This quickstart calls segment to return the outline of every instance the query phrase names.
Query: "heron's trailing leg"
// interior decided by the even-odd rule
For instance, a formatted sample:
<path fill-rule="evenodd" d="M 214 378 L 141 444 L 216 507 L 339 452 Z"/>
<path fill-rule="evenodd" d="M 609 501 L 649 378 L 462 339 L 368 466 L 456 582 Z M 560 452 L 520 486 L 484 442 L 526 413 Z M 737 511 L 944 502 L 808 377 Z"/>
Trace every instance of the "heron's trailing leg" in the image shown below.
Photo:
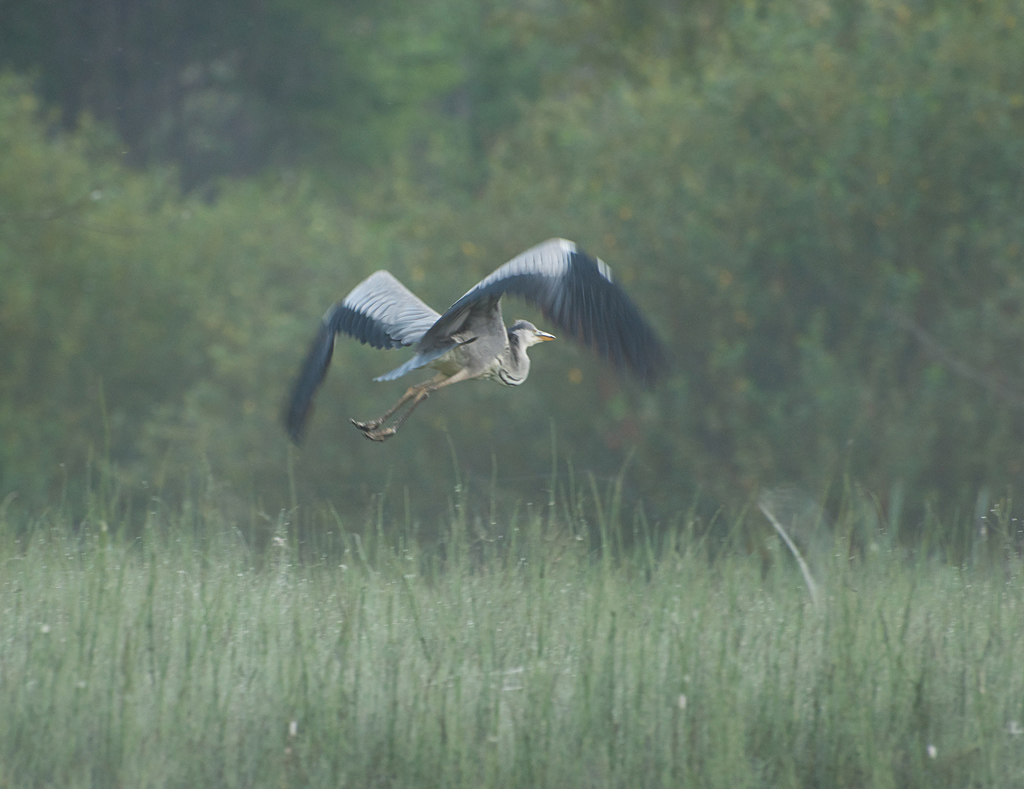
<path fill-rule="evenodd" d="M 386 427 L 379 426 L 369 430 L 363 431 L 367 438 L 376 441 L 383 441 L 395 434 L 399 428 L 408 418 L 418 405 L 429 396 L 429 391 L 424 384 L 413 397 L 411 404 L 407 410 L 399 416 L 393 425 Z"/>
<path fill-rule="evenodd" d="M 375 419 L 364 422 L 360 422 L 353 419 L 350 420 L 354 426 L 365 432 L 377 429 L 389 419 L 407 402 L 426 386 L 444 379 L 443 375 L 440 374 L 433 379 L 415 386 L 409 387 L 401 398 L 381 416 Z"/>
<path fill-rule="evenodd" d="M 399 401 L 379 418 L 363 423 L 351 420 L 356 427 L 363 431 L 370 440 L 383 441 L 396 433 L 399 428 L 409 417 L 419 404 L 433 392 L 448 385 L 462 381 L 470 377 L 467 370 L 463 369 L 450 376 L 439 374 L 429 381 L 409 388 Z M 388 427 L 382 427 L 402 406 L 411 400 L 411 404 L 405 412 L 401 414 L 393 425 Z"/>

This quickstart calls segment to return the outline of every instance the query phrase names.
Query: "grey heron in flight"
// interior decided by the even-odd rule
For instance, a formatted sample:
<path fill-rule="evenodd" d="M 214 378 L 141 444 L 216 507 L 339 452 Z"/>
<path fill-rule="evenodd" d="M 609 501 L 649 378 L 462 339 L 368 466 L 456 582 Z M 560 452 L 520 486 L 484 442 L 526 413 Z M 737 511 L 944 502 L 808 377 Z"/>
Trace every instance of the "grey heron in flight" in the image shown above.
<path fill-rule="evenodd" d="M 490 379 L 511 387 L 523 384 L 531 368 L 527 348 L 556 338 L 525 320 L 517 320 L 507 329 L 502 318 L 501 299 L 506 294 L 520 297 L 535 306 L 559 328 L 615 364 L 621 370 L 625 367 L 647 384 L 652 383 L 665 371 L 664 348 L 627 294 L 613 281 L 608 265 L 564 239 L 550 239 L 518 255 L 471 288 L 443 314 L 437 313 L 386 271 L 372 273 L 325 314 L 296 379 L 284 414 L 287 431 L 296 444 L 301 440 L 315 393 L 327 372 L 337 335 L 342 332 L 379 349 L 413 346 L 415 354 L 403 364 L 373 380 L 389 382 L 424 366 L 438 371 L 434 378 L 412 387 L 378 419 L 352 423 L 373 441 L 383 441 L 393 435 L 417 406 L 434 391 L 458 382 L 475 378 Z M 386 424 L 406 403 L 411 403 L 390 427 Z"/>

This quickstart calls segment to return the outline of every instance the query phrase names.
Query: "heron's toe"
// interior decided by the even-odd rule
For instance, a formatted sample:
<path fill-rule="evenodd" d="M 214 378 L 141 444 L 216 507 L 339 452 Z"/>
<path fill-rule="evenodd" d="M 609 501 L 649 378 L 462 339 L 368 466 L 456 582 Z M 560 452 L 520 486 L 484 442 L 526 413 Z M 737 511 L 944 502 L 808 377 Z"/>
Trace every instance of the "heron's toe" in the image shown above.
<path fill-rule="evenodd" d="M 350 419 L 352 424 L 359 429 L 365 432 L 372 430 L 379 426 L 379 420 L 373 420 L 366 422 L 361 422 L 354 419 Z"/>
<path fill-rule="evenodd" d="M 366 430 L 364 433 L 368 439 L 379 442 L 382 442 L 396 433 L 396 427 L 386 427 L 388 428 Z"/>

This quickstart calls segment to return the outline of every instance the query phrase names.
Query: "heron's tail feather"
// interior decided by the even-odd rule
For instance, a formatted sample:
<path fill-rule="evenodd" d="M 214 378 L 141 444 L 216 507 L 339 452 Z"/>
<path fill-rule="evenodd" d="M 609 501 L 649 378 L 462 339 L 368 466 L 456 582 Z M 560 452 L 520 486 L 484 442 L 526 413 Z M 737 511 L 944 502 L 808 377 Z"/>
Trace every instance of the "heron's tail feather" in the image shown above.
<path fill-rule="evenodd" d="M 474 337 L 468 340 L 460 341 L 452 340 L 440 347 L 433 348 L 428 351 L 420 351 L 402 365 L 372 380 L 381 382 L 394 380 L 412 371 L 426 366 L 458 347 L 474 342 L 478 338 Z"/>

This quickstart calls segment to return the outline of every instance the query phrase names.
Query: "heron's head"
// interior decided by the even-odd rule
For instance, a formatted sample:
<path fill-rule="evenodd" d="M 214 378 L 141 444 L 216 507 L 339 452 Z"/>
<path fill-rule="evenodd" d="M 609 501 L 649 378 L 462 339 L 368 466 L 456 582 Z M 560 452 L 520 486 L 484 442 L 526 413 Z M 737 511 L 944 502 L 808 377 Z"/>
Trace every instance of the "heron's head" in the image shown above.
<path fill-rule="evenodd" d="M 516 336 L 519 340 L 523 348 L 527 348 L 539 343 L 556 339 L 555 335 L 540 330 L 534 325 L 528 321 L 522 320 L 517 320 L 508 330 L 510 335 Z"/>

